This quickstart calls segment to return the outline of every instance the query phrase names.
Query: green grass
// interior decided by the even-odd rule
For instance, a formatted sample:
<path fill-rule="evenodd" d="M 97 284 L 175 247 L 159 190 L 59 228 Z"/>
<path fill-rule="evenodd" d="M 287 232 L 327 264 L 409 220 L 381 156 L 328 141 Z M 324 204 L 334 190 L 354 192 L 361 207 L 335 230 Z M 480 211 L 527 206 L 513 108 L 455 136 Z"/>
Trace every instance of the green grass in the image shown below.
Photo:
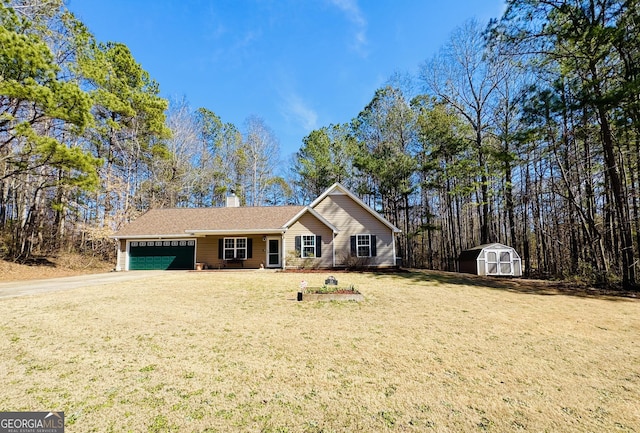
<path fill-rule="evenodd" d="M 171 272 L 155 279 L 0 300 L 0 343 L 1 411 L 64 410 L 67 421 L 66 432 L 386 432 L 463 431 L 640 432 L 640 302 L 631 299 L 607 297 L 570 289 L 567 296 L 546 285 L 474 278 L 438 273 L 373 274 L 339 273 L 340 284 L 353 285 L 365 296 L 364 302 L 295 302 L 301 274 L 258 272 Z M 303 274 L 309 285 L 321 286 L 327 274 Z"/>

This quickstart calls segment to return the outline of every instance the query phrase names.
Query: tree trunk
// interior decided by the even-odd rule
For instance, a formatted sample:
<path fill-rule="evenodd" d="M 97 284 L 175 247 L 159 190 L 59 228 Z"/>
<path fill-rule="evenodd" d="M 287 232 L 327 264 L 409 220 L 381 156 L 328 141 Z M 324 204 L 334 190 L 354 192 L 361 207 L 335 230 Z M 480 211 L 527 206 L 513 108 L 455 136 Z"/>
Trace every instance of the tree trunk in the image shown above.
<path fill-rule="evenodd" d="M 614 205 L 618 221 L 621 246 L 622 270 L 622 283 L 624 288 L 633 288 L 636 283 L 633 238 L 631 230 L 631 223 L 629 215 L 628 203 L 619 171 L 611 129 L 607 114 L 602 106 L 598 106 L 598 114 L 603 144 L 607 175 L 613 195 Z"/>

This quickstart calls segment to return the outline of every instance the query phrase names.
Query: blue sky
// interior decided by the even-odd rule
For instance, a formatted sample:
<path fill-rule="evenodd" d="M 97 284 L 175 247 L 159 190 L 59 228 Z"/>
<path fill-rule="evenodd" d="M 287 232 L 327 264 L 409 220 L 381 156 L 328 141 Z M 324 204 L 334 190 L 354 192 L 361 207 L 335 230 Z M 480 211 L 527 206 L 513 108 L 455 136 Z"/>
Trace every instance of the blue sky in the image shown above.
<path fill-rule="evenodd" d="M 242 130 L 246 119 L 253 115 L 261 117 L 274 132 L 279 141 L 283 160 L 299 149 L 303 139 L 311 130 L 332 124 L 349 122 L 368 104 L 375 92 L 395 73 L 416 74 L 421 63 L 434 55 L 447 40 L 453 30 L 472 17 L 482 22 L 501 16 L 505 0 L 201 0 L 67 0 L 67 7 L 84 22 L 100 42 L 122 42 L 130 48 L 135 58 L 159 84 L 163 97 L 177 99 L 185 98 L 193 108 L 205 107 Z"/>

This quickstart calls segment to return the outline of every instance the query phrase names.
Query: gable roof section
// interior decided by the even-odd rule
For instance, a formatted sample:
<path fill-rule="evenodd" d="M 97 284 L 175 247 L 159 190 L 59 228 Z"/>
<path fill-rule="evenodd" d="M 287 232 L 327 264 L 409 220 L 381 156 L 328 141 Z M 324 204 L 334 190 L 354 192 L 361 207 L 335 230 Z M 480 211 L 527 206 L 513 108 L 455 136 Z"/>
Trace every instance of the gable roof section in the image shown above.
<path fill-rule="evenodd" d="M 340 183 L 336 182 L 311 203 L 309 207 L 313 209 L 325 198 L 329 195 L 337 191 L 348 196 L 360 206 L 381 222 L 395 233 L 401 233 L 401 230 L 387 220 L 365 203 L 359 198 L 342 185 Z"/>
<path fill-rule="evenodd" d="M 498 248 L 511 249 L 512 247 L 505 245 L 501 243 L 486 243 L 488 244 L 483 244 L 472 247 L 467 249 L 468 250 L 481 250 L 487 248 Z"/>
<path fill-rule="evenodd" d="M 325 218 L 312 208 L 308 206 L 306 206 L 301 210 L 290 220 L 284 225 L 287 228 L 291 227 L 294 223 L 306 213 L 310 213 L 317 219 L 333 231 L 333 233 L 337 233 L 340 231 Z"/>
<path fill-rule="evenodd" d="M 512 250 L 518 258 L 519 256 L 514 248 L 501 243 L 490 243 L 488 244 L 482 244 L 462 251 L 459 256 L 459 260 L 473 260 L 477 259 L 484 249 L 505 249 Z"/>
<path fill-rule="evenodd" d="M 200 234 L 259 233 L 283 233 L 286 229 L 286 224 L 295 216 L 304 210 L 305 206 L 268 206 L 270 207 L 200 208 L 180 208 L 152 209 L 125 226 L 111 237 L 115 238 L 144 237 L 176 237 Z"/>

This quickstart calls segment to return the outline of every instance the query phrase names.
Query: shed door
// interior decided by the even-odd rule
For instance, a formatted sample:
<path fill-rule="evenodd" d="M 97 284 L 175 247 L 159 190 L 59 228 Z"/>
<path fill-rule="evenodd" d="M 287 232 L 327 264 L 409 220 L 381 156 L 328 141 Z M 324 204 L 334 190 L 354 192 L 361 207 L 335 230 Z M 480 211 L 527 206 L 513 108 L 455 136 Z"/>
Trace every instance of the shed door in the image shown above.
<path fill-rule="evenodd" d="M 195 240 L 188 241 L 149 241 L 131 242 L 129 250 L 129 270 L 170 270 L 185 269 L 189 270 L 194 269 Z"/>
<path fill-rule="evenodd" d="M 491 250 L 486 253 L 487 260 L 486 261 L 486 275 L 513 275 L 513 267 L 511 251 L 509 250 Z"/>

